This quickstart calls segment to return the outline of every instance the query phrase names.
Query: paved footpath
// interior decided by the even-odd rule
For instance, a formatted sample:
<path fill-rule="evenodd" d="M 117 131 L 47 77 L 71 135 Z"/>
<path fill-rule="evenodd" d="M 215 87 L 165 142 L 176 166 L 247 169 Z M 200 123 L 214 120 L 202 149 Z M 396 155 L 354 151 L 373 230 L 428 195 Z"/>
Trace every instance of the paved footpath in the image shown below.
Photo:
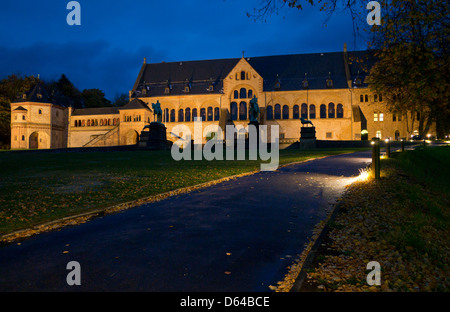
<path fill-rule="evenodd" d="M 0 291 L 238 291 L 271 291 L 268 287 L 282 280 L 295 256 L 301 253 L 316 224 L 325 218 L 336 200 L 359 173 L 359 169 L 371 164 L 371 151 L 329 157 L 284 167 L 274 172 L 263 172 L 218 184 L 198 191 L 169 198 L 165 200 L 94 219 L 84 224 L 38 235 L 24 241 L 0 247 Z M 71 271 L 66 268 L 69 261 L 77 261 L 81 268 L 81 286 L 69 286 L 65 279 Z"/>

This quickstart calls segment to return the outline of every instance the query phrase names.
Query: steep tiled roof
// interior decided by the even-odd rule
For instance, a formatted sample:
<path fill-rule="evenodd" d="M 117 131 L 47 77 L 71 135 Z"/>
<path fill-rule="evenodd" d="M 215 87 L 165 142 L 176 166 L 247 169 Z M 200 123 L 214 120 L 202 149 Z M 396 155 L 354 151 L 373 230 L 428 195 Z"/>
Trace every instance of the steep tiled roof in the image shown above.
<path fill-rule="evenodd" d="M 89 108 L 75 109 L 72 114 L 72 116 L 92 115 L 100 115 L 115 114 L 119 114 L 119 108 L 117 107 L 100 107 L 98 108 Z"/>
<path fill-rule="evenodd" d="M 302 54 L 256 57 L 245 58 L 248 62 L 264 79 L 264 91 L 274 91 L 276 81 L 280 82 L 280 91 L 303 90 L 303 81 L 307 78 L 309 89 L 328 89 L 327 80 L 331 79 L 333 83 L 333 88 L 348 88 L 347 80 L 354 80 L 359 74 L 363 82 L 367 73 L 368 63 L 374 61 L 366 56 L 371 54 L 364 51 L 347 52 L 337 52 Z M 223 79 L 236 65 L 241 59 L 236 58 L 232 59 L 224 59 L 197 61 L 144 64 L 142 67 L 133 89 L 133 96 L 165 96 L 164 90 L 169 86 L 170 90 L 169 95 L 182 95 L 186 86 L 190 87 L 189 94 L 196 94 L 220 93 L 223 86 Z M 214 87 L 213 91 L 207 89 L 212 83 Z M 364 61 L 363 63 L 355 62 L 356 58 Z"/>
<path fill-rule="evenodd" d="M 119 110 L 134 109 L 145 109 L 150 110 L 148 106 L 142 101 L 138 99 L 133 99 L 133 100 L 123 106 L 119 108 Z"/>

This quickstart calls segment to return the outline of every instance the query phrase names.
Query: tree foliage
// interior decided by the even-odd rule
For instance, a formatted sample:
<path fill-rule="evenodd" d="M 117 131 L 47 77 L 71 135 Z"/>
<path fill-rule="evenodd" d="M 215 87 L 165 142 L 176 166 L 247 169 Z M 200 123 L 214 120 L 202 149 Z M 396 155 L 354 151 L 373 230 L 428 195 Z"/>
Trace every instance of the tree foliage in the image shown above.
<path fill-rule="evenodd" d="M 410 132 L 415 127 L 414 122 L 418 122 L 418 130 L 421 135 L 426 134 L 429 130 L 433 122 L 436 122 L 438 136 L 442 137 L 449 133 L 449 119 L 450 113 L 449 100 L 449 86 L 450 62 L 448 54 L 449 36 L 449 6 L 445 2 L 433 0 L 413 0 L 403 1 L 393 0 L 382 2 L 383 20 L 381 25 L 373 27 L 372 32 L 373 36 L 370 45 L 375 51 L 378 60 L 371 70 L 368 80 L 370 87 L 378 93 L 382 93 L 388 101 L 390 110 L 396 112 L 408 113 L 413 117 L 408 125 Z"/>
<path fill-rule="evenodd" d="M 320 10 L 328 13 L 328 18 L 338 11 L 347 11 L 352 19 L 355 36 L 366 38 L 368 47 L 374 50 L 377 62 L 371 69 L 367 81 L 373 91 L 383 94 L 387 101 L 389 111 L 406 114 L 413 118 L 409 118 L 408 131 L 412 132 L 415 127 L 414 122 L 418 122 L 419 134 L 426 134 L 434 121 L 436 123 L 438 136 L 442 137 L 450 133 L 449 74 L 450 73 L 448 52 L 449 40 L 449 26 L 450 8 L 447 1 L 427 0 L 384 0 L 378 1 L 381 5 L 382 23 L 378 26 L 368 27 L 366 20 L 367 11 L 366 6 L 369 1 L 357 0 L 265 0 L 260 3 L 260 7 L 255 9 L 253 13 L 246 15 L 259 19 L 265 19 L 272 14 L 277 13 L 284 7 L 302 9 L 305 4 L 320 6 Z"/>

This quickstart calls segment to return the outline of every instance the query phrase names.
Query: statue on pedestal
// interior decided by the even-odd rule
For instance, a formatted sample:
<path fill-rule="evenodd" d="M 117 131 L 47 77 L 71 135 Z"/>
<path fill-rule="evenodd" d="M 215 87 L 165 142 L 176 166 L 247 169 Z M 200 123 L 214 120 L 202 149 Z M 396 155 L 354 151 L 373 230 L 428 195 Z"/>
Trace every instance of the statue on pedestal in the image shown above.
<path fill-rule="evenodd" d="M 302 126 L 305 124 L 312 124 L 310 125 L 314 127 L 313 123 L 309 120 L 306 119 L 302 117 L 300 117 L 301 122 Z"/>
<path fill-rule="evenodd" d="M 156 121 L 160 123 L 162 122 L 162 110 L 160 104 L 158 99 L 156 103 L 152 103 L 152 106 L 154 117 L 155 120 L 155 114 L 156 116 Z"/>
<path fill-rule="evenodd" d="M 259 105 L 258 105 L 256 96 L 254 96 L 250 101 L 250 107 L 249 116 L 250 122 L 256 122 L 260 112 Z"/>

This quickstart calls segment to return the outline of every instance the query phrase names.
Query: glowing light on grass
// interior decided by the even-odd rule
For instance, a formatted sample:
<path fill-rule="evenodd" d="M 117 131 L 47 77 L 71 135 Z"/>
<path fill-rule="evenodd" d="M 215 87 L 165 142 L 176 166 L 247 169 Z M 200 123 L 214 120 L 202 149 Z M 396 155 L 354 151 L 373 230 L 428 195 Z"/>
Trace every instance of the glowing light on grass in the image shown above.
<path fill-rule="evenodd" d="M 363 182 L 368 181 L 368 180 L 370 177 L 370 169 L 366 168 L 361 168 L 363 169 L 359 169 L 360 175 L 356 177 L 355 182 L 358 181 Z"/>

